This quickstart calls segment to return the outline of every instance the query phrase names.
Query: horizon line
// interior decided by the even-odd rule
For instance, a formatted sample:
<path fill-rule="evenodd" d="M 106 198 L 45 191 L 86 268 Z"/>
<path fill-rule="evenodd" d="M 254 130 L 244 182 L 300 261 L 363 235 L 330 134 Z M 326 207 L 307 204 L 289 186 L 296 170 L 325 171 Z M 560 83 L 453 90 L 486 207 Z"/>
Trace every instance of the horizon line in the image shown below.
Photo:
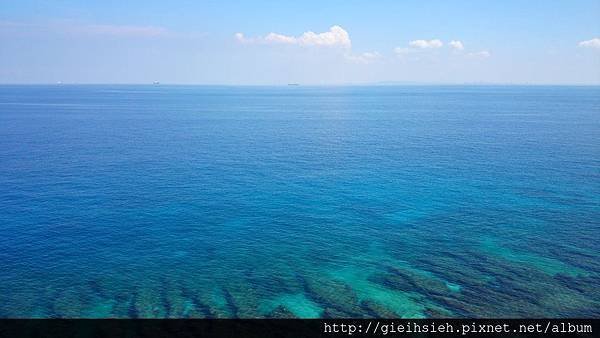
<path fill-rule="evenodd" d="M 284 83 L 258 84 L 211 83 L 170 83 L 134 82 L 32 82 L 17 83 L 5 82 L 0 82 L 0 86 L 14 86 L 43 85 L 52 86 L 97 85 L 130 85 L 165 86 L 204 86 L 237 87 L 292 87 L 304 86 L 307 87 L 332 87 L 355 86 L 451 86 L 600 86 L 600 82 L 596 83 L 566 83 L 506 82 L 434 82 L 392 81 L 381 81 L 377 82 L 353 83 L 307 83 L 305 84 L 296 82 Z"/>

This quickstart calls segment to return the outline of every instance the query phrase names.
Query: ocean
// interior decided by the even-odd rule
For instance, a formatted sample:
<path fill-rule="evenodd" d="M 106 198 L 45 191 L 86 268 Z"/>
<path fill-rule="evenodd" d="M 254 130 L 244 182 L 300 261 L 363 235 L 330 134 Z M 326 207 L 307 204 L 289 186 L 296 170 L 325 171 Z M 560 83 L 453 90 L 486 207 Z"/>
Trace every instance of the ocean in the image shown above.
<path fill-rule="evenodd" d="M 316 87 L 294 86 L 264 87 L 135 85 L 1 85 L 0 94 L 0 317 L 154 318 L 177 317 L 241 318 L 394 317 L 600 317 L 600 86 L 364 86 Z"/>

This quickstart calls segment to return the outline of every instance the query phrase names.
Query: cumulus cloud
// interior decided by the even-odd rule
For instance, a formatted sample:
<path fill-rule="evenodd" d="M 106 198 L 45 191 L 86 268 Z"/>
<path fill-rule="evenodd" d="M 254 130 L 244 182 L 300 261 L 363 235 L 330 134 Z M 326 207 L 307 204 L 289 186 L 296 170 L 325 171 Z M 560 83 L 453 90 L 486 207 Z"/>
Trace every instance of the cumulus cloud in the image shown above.
<path fill-rule="evenodd" d="M 336 49 L 339 57 L 343 58 L 347 62 L 358 64 L 370 64 L 382 58 L 382 55 L 376 51 L 371 51 L 360 53 L 356 53 L 352 51 L 352 45 L 350 37 L 347 31 L 340 26 L 334 25 L 328 31 L 320 33 L 309 31 L 303 33 L 297 36 L 293 36 L 272 32 L 264 36 L 250 37 L 246 37 L 243 33 L 239 32 L 234 35 L 235 40 L 243 44 L 274 45 L 289 45 L 305 47 L 337 47 Z"/>
<path fill-rule="evenodd" d="M 464 50 L 464 46 L 462 42 L 458 40 L 453 40 L 448 43 L 451 48 L 457 51 L 461 51 Z"/>
<path fill-rule="evenodd" d="M 373 51 L 375 52 L 365 52 L 357 55 L 349 54 L 349 53 L 344 55 L 345 59 L 351 62 L 355 63 L 364 64 L 368 64 L 373 62 L 381 58 L 381 54 L 379 52 Z"/>
<path fill-rule="evenodd" d="M 236 33 L 235 36 L 236 40 L 242 43 L 282 44 L 305 46 L 335 46 L 347 48 L 351 48 L 351 41 L 348 32 L 339 26 L 336 25 L 331 27 L 328 32 L 316 33 L 308 31 L 299 36 L 289 36 L 272 32 L 264 37 L 252 38 L 247 38 L 241 33 Z"/>
<path fill-rule="evenodd" d="M 443 47 L 444 43 L 438 39 L 426 40 L 421 39 L 417 40 L 413 40 L 408 43 L 409 47 L 398 47 L 394 48 L 394 52 L 397 56 L 401 57 L 405 57 L 410 55 L 419 53 L 423 52 L 426 50 L 430 50 L 437 49 Z M 419 58 L 414 55 L 411 57 L 417 59 Z"/>
<path fill-rule="evenodd" d="M 266 41 L 272 43 L 292 44 L 296 44 L 298 41 L 295 37 L 291 36 L 287 36 L 275 33 L 270 33 L 263 39 Z"/>
<path fill-rule="evenodd" d="M 249 42 L 250 41 L 246 38 L 245 37 L 243 33 L 241 33 L 237 32 L 239 33 L 235 33 L 234 37 L 238 42 L 243 43 Z"/>
<path fill-rule="evenodd" d="M 398 57 L 405 58 L 409 60 L 420 60 L 422 56 L 426 55 L 431 51 L 438 49 L 444 46 L 444 42 L 438 39 L 434 39 L 430 40 L 414 40 L 409 42 L 407 47 L 398 47 L 394 48 L 394 52 Z M 456 53 L 464 51 L 465 47 L 462 41 L 458 40 L 452 40 L 446 43 L 452 51 Z M 465 53 L 461 54 L 468 57 L 477 58 L 481 59 L 491 57 L 491 52 L 484 50 L 482 51 Z"/>
<path fill-rule="evenodd" d="M 600 49 L 600 38 L 593 38 L 593 39 L 582 41 L 577 44 L 581 47 L 590 48 Z"/>
<path fill-rule="evenodd" d="M 441 40 L 437 39 L 433 39 L 431 40 L 417 40 L 411 41 L 409 42 L 409 46 L 416 48 L 426 49 L 431 48 L 439 48 L 443 46 L 443 42 Z"/>
<path fill-rule="evenodd" d="M 328 32 L 317 34 L 313 32 L 306 32 L 299 38 L 300 44 L 307 45 L 317 45 L 330 46 L 339 45 L 347 48 L 351 47 L 351 41 L 347 32 L 342 27 L 335 25 L 337 26 L 332 26 Z"/>

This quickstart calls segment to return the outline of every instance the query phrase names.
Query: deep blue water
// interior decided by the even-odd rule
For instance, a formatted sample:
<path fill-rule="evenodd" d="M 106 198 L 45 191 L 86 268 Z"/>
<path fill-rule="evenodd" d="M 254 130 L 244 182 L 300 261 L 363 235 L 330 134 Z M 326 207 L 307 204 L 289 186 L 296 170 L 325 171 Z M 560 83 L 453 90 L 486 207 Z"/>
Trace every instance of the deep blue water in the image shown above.
<path fill-rule="evenodd" d="M 444 316 L 507 317 L 538 316 L 600 317 L 600 87 L 435 86 L 328 87 L 74 86 L 0 86 L 0 317 L 437 317 Z"/>

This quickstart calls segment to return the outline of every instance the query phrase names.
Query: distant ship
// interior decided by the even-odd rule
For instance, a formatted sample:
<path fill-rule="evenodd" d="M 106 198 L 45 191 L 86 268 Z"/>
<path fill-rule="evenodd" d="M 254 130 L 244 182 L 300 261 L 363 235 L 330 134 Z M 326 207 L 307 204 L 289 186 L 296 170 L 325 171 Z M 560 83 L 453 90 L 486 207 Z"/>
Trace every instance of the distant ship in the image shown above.
<path fill-rule="evenodd" d="M 158 81 L 154 81 L 153 83 L 154 85 L 158 85 L 161 83 Z"/>
<path fill-rule="evenodd" d="M 288 83 L 288 86 L 299 86 L 299 84 L 297 83 Z"/>

